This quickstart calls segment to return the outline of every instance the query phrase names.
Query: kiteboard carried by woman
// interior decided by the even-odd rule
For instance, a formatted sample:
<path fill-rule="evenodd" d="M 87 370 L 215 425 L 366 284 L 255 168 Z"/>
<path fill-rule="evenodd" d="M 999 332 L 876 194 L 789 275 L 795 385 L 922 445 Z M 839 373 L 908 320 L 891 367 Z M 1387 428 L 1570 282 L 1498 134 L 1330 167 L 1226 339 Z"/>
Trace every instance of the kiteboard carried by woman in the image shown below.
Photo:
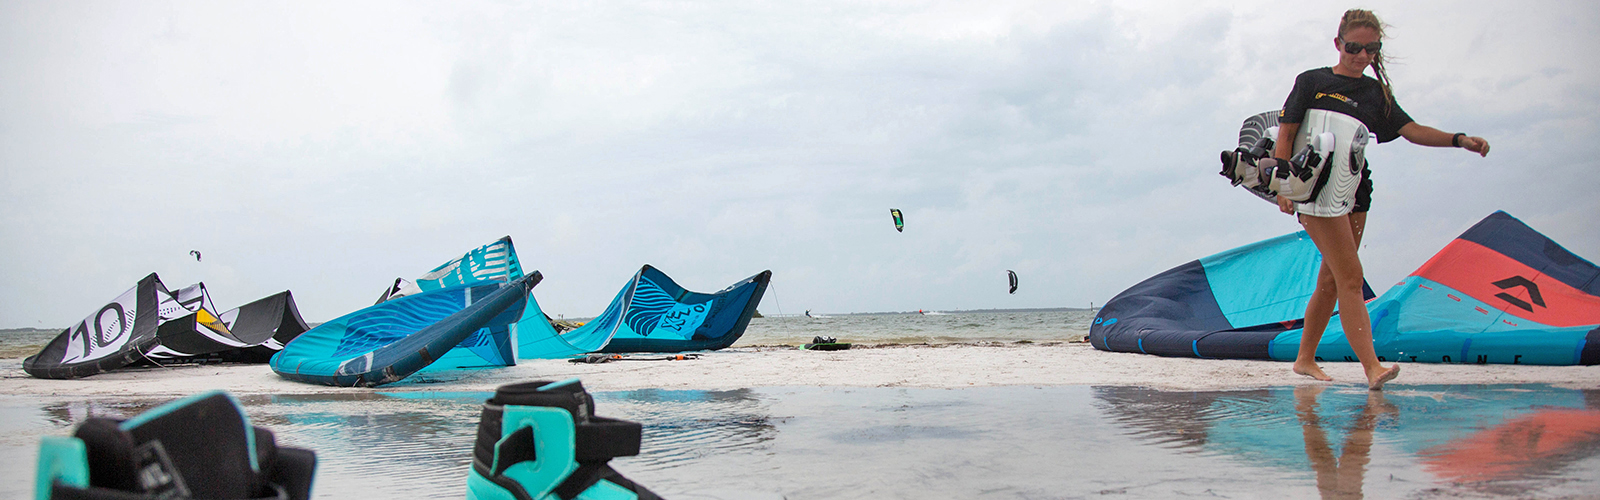
<path fill-rule="evenodd" d="M 1337 304 L 1346 337 L 1364 368 L 1370 390 L 1378 390 L 1399 374 L 1399 366 L 1384 367 L 1375 354 L 1369 317 L 1364 304 L 1362 266 L 1357 254 L 1371 201 L 1372 184 L 1364 153 L 1369 137 L 1381 144 L 1402 136 L 1412 143 L 1426 146 L 1462 148 L 1485 157 L 1491 148 L 1485 139 L 1461 133 L 1452 134 L 1414 122 L 1395 100 L 1381 53 L 1384 23 L 1369 10 L 1352 9 L 1344 13 L 1333 41 L 1340 58 L 1336 66 L 1305 71 L 1298 76 L 1282 110 L 1274 116 L 1258 115 L 1246 120 L 1239 149 L 1223 154 L 1223 175 L 1278 204 L 1282 212 L 1296 215 L 1323 257 L 1316 288 L 1308 304 L 1294 372 L 1323 381 L 1331 380 L 1316 363 L 1316 348 Z M 1369 66 L 1376 78 L 1364 75 Z"/>

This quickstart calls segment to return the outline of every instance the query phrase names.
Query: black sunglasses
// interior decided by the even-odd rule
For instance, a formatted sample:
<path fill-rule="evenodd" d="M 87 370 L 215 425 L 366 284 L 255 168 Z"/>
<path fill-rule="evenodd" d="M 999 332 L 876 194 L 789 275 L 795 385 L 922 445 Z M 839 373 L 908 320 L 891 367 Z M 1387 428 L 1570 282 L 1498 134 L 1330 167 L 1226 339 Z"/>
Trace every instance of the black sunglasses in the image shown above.
<path fill-rule="evenodd" d="M 1370 54 L 1377 55 L 1382 46 L 1382 42 L 1374 42 L 1363 45 L 1358 43 L 1345 41 L 1343 44 L 1343 48 L 1344 52 L 1354 55 L 1359 53 L 1364 49 Z"/>

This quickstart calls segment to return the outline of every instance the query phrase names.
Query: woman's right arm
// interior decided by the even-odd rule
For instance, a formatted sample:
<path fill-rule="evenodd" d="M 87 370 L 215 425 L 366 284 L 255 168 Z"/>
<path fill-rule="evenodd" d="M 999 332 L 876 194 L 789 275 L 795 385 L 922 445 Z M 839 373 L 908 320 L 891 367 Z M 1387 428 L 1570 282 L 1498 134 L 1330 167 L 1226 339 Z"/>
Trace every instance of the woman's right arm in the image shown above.
<path fill-rule="evenodd" d="M 1278 123 L 1279 130 L 1272 153 L 1272 157 L 1284 161 L 1292 156 L 1294 140 L 1301 125 L 1300 123 Z M 1296 212 L 1294 202 L 1280 195 L 1275 200 L 1282 212 L 1291 215 Z"/>

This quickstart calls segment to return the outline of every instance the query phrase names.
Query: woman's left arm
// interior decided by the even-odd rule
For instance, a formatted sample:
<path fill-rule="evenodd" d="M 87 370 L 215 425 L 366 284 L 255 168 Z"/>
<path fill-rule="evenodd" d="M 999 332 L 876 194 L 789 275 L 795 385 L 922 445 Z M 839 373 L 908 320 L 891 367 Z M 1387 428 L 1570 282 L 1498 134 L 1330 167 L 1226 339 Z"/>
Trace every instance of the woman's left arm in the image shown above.
<path fill-rule="evenodd" d="M 1410 142 L 1419 145 L 1437 147 L 1460 147 L 1479 154 L 1485 157 L 1490 149 L 1489 143 L 1483 138 L 1461 134 L 1458 140 L 1456 134 L 1447 133 L 1431 127 L 1414 122 L 1409 122 L 1398 130 L 1399 134 Z"/>

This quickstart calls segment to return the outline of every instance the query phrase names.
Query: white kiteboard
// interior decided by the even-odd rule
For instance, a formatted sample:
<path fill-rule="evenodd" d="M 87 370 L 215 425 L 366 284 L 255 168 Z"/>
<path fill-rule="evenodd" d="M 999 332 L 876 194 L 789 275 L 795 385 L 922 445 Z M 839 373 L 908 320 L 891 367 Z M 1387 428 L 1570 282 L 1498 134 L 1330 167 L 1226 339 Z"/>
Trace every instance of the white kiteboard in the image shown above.
<path fill-rule="evenodd" d="M 1324 217 L 1341 215 L 1353 208 L 1355 191 L 1361 181 L 1360 174 L 1365 165 L 1364 150 L 1370 135 L 1364 124 L 1353 117 L 1332 111 L 1309 109 L 1295 138 L 1294 155 L 1286 165 L 1270 157 L 1278 131 L 1278 111 L 1269 111 L 1250 116 L 1242 124 L 1237 149 L 1222 153 L 1223 168 L 1221 174 L 1263 200 L 1275 203 L 1280 193 L 1299 204 L 1301 213 Z"/>
<path fill-rule="evenodd" d="M 1355 203 L 1356 191 L 1362 179 L 1362 172 L 1365 167 L 1364 151 L 1370 136 L 1368 129 L 1360 120 L 1345 114 L 1319 109 L 1312 109 L 1307 111 L 1295 139 L 1295 150 L 1302 148 L 1316 137 L 1332 133 L 1334 144 L 1331 150 L 1319 151 L 1325 157 L 1320 190 L 1313 199 L 1298 204 L 1298 213 L 1321 217 L 1334 217 L 1350 213 Z"/>

